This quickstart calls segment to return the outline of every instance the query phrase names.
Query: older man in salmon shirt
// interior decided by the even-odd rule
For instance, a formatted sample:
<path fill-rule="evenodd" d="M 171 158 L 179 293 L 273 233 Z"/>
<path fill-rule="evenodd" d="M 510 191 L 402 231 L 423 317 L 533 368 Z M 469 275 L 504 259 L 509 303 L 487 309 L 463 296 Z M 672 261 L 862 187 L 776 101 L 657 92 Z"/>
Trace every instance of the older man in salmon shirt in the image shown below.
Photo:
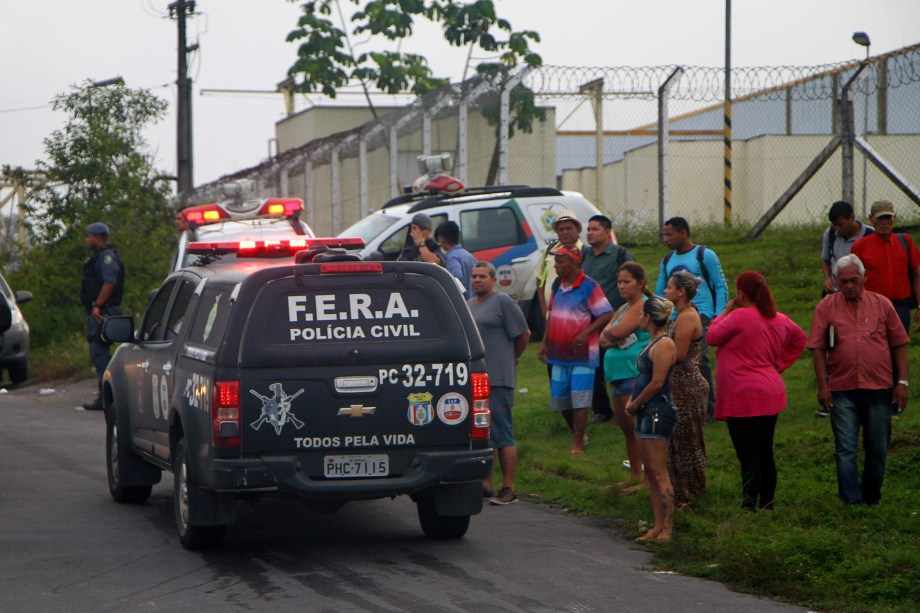
<path fill-rule="evenodd" d="M 837 260 L 834 271 L 840 291 L 823 298 L 816 308 L 807 344 L 813 353 L 818 389 L 818 401 L 830 414 L 834 437 L 839 497 L 847 504 L 879 504 L 890 438 L 892 413 L 904 411 L 908 397 L 908 335 L 893 305 L 886 297 L 865 289 L 865 268 L 858 256 L 851 254 Z M 865 457 L 861 480 L 858 471 L 857 459 L 860 426 L 863 430 Z M 892 388 L 894 366 L 897 373 L 904 373 Z"/>

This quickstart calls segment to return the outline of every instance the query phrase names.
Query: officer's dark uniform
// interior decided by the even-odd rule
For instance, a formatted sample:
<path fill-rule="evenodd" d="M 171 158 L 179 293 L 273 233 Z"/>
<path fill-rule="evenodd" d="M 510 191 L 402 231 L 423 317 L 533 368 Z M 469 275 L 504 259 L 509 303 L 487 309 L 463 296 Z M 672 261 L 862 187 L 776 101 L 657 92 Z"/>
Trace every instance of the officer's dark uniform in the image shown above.
<path fill-rule="evenodd" d="M 96 371 L 98 384 L 101 390 L 102 377 L 111 358 L 109 351 L 110 344 L 103 341 L 99 335 L 101 324 L 96 321 L 92 313 L 94 306 L 98 306 L 104 317 L 121 314 L 120 308 L 124 287 L 125 269 L 114 246 L 109 244 L 93 250 L 93 254 L 85 262 L 83 268 L 83 276 L 80 293 L 80 299 L 86 313 L 86 325 L 90 359 Z M 105 304 L 95 303 L 105 282 L 111 283 L 114 287 Z M 96 234 L 108 236 L 108 228 L 102 223 L 93 223 L 85 229 L 88 234 Z M 87 403 L 101 409 L 101 402 L 98 398 L 95 403 Z"/>

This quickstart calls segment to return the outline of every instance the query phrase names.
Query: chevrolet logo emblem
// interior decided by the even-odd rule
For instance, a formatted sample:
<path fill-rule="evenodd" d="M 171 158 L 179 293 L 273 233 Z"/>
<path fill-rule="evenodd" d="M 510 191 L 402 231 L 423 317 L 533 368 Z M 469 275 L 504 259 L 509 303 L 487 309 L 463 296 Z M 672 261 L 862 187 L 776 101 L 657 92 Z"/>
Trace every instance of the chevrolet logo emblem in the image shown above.
<path fill-rule="evenodd" d="M 354 404 L 347 407 L 339 408 L 337 415 L 340 416 L 347 415 L 353 418 L 374 414 L 376 407 L 365 407 L 364 405 Z"/>

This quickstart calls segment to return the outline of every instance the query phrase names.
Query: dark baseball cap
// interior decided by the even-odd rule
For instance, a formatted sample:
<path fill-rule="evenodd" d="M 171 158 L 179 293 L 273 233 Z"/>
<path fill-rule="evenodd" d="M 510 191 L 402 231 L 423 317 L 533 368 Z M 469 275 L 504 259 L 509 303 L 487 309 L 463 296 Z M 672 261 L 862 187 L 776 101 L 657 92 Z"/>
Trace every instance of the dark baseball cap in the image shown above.
<path fill-rule="evenodd" d="M 430 230 L 433 226 L 431 218 L 427 215 L 423 213 L 416 213 L 413 217 L 411 223 L 417 225 L 422 228 Z"/>
<path fill-rule="evenodd" d="M 107 236 L 109 235 L 109 229 L 106 224 L 99 222 L 95 222 L 90 224 L 85 228 L 85 232 L 89 234 Z"/>

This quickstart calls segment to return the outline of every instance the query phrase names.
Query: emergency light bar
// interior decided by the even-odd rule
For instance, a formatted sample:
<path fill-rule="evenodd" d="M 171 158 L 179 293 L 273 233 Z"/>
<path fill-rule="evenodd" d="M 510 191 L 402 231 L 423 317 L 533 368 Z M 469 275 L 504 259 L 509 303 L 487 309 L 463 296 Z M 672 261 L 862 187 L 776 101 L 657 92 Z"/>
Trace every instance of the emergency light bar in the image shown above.
<path fill-rule="evenodd" d="M 225 219 L 254 219 L 264 217 L 293 217 L 303 210 L 303 200 L 296 198 L 267 198 L 257 207 L 250 211 L 231 211 L 219 203 L 210 203 L 187 208 L 180 212 L 186 221 L 200 226 L 218 222 Z"/>
<path fill-rule="evenodd" d="M 187 252 L 191 254 L 225 254 L 232 253 L 242 257 L 262 257 L 269 256 L 282 257 L 286 255 L 293 255 L 300 251 L 313 247 L 322 246 L 333 248 L 360 249 L 366 245 L 361 237 L 347 238 L 312 238 L 273 240 L 253 240 L 206 242 L 190 242 L 187 247 Z"/>

